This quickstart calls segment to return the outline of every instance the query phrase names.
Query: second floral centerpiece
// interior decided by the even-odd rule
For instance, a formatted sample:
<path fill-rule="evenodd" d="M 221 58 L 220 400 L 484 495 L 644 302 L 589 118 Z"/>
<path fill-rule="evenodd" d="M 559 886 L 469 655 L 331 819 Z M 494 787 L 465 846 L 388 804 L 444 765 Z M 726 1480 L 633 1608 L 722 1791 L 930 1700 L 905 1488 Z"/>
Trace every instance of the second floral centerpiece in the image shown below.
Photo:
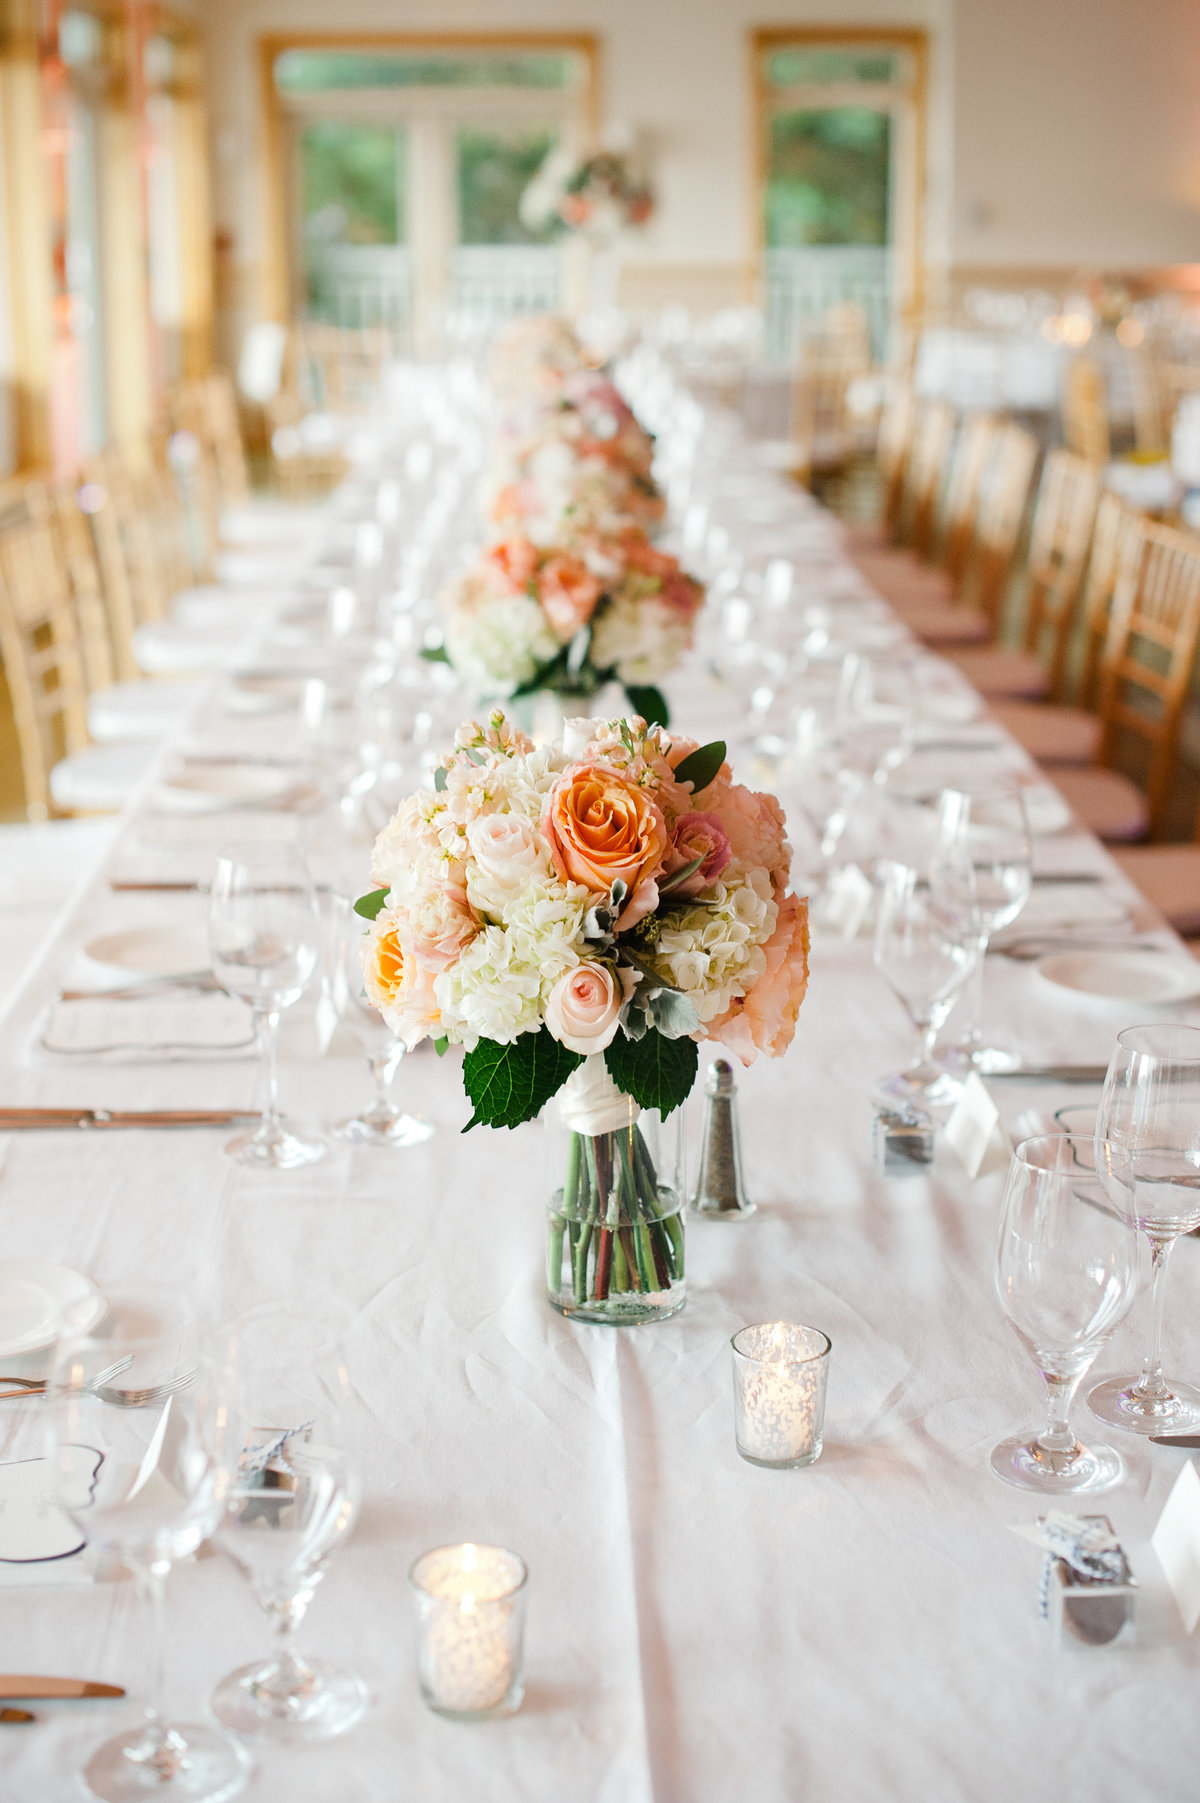
<path fill-rule="evenodd" d="M 377 839 L 371 868 L 376 888 L 357 905 L 371 924 L 362 941 L 366 992 L 410 1049 L 424 1039 L 464 1046 L 463 1077 L 475 1125 L 517 1126 L 555 1099 L 566 1143 L 551 1189 L 547 1274 L 550 1300 L 565 1313 L 610 1322 L 637 1321 L 675 1312 L 685 1297 L 680 1188 L 658 1164 L 651 1128 L 677 1110 L 695 1082 L 700 1039 L 720 1039 L 748 1064 L 759 1051 L 778 1056 L 790 1043 L 807 982 L 807 907 L 789 888 L 790 850 L 776 799 L 734 783 L 721 741 L 701 746 L 640 720 L 568 720 L 562 741 L 537 747 L 498 711 L 462 727 L 431 788 L 410 797 Z"/>

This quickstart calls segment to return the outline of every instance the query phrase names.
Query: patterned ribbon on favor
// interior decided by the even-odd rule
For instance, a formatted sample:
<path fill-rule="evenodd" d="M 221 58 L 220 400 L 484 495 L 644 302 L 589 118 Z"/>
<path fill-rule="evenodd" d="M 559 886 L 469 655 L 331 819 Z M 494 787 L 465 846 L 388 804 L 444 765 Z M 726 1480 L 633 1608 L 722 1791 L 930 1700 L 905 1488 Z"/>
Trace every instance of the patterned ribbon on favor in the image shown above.
<path fill-rule="evenodd" d="M 1055 1561 L 1060 1560 L 1080 1577 L 1097 1584 L 1118 1584 L 1129 1582 L 1130 1570 L 1125 1553 L 1116 1537 L 1103 1520 L 1082 1518 L 1059 1512 L 1051 1512 L 1041 1522 L 1038 1530 L 1041 1543 L 1046 1550 L 1039 1586 L 1039 1612 L 1043 1620 L 1048 1616 L 1050 1593 Z"/>
<path fill-rule="evenodd" d="M 288 1442 L 297 1436 L 307 1434 L 315 1423 L 310 1421 L 298 1426 L 277 1432 L 271 1437 L 253 1446 L 248 1442 L 239 1458 L 238 1465 L 238 1477 L 244 1479 L 262 1472 L 274 1462 L 281 1459 Z"/>

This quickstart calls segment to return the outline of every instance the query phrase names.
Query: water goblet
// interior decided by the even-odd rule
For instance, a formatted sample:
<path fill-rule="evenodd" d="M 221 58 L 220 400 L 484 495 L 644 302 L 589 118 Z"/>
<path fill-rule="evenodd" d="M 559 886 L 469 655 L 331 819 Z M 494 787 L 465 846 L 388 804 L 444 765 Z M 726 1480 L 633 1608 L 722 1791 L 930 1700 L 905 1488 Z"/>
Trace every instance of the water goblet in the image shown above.
<path fill-rule="evenodd" d="M 984 781 L 975 786 L 946 788 L 939 800 L 939 828 L 946 852 L 961 852 L 960 868 L 967 868 L 977 926 L 977 948 L 966 992 L 969 1022 L 960 1047 L 969 1065 L 987 1074 L 1013 1070 L 1019 1062 L 1017 1055 L 1006 1048 L 983 1042 L 983 981 L 986 954 L 993 933 L 1013 923 L 1027 902 L 1032 889 L 1032 856 L 1030 832 L 1021 790 L 1015 783 Z"/>
<path fill-rule="evenodd" d="M 1147 1240 L 1151 1261 L 1152 1326 L 1150 1343 L 1141 1376 L 1110 1379 L 1089 1392 L 1089 1409 L 1101 1420 L 1142 1434 L 1194 1432 L 1200 1427 L 1200 1388 L 1163 1375 L 1162 1344 L 1166 1273 L 1170 1253 L 1178 1237 L 1200 1227 L 1200 1028 L 1170 1024 L 1130 1027 L 1119 1033 L 1096 1118 L 1096 1145 L 1109 1148 L 1102 1169 L 1111 1202 Z"/>
<path fill-rule="evenodd" d="M 924 880 L 914 866 L 888 860 L 880 866 L 873 960 L 910 1016 L 921 1038 L 911 1061 L 902 1071 L 877 1085 L 880 1095 L 905 1101 L 936 1103 L 950 1098 L 956 1086 L 934 1056 L 935 1040 L 968 976 L 974 951 L 972 918 L 961 906 L 958 886 L 947 883 L 935 867 Z"/>
<path fill-rule="evenodd" d="M 390 1099 L 389 1089 L 407 1049 L 366 995 L 360 953 L 365 924 L 344 896 L 332 897 L 332 995 L 338 1019 L 362 1047 L 375 1085 L 375 1098 L 368 1108 L 333 1127 L 339 1137 L 379 1146 L 406 1147 L 426 1141 L 435 1131 L 430 1123 L 401 1111 Z"/>
<path fill-rule="evenodd" d="M 221 1452 L 225 1507 L 213 1537 L 246 1577 L 277 1635 L 276 1652 L 228 1675 L 216 1688 L 211 1705 L 218 1719 L 241 1734 L 304 1742 L 328 1739 L 353 1727 L 367 1707 L 367 1689 L 355 1673 L 328 1662 L 302 1658 L 294 1640 L 333 1553 L 348 1537 L 356 1516 L 362 1487 L 346 1421 L 349 1381 L 340 1342 L 341 1322 L 297 1304 L 266 1305 L 243 1316 L 226 1333 L 218 1358 L 225 1429 Z"/>
<path fill-rule="evenodd" d="M 1009 1437 L 994 1448 L 990 1461 L 993 1472 L 1007 1483 L 1049 1495 L 1102 1491 L 1121 1481 L 1124 1468 L 1118 1453 L 1105 1446 L 1083 1447 L 1070 1427 L 1071 1409 L 1080 1381 L 1133 1302 L 1139 1275 L 1138 1246 L 1129 1224 L 1109 1203 L 1096 1161 L 1103 1145 L 1089 1136 L 1053 1134 L 1025 1140 L 1015 1149 L 1006 1186 L 996 1252 L 995 1281 L 1001 1305 L 1042 1375 L 1047 1388 L 1047 1422 L 1038 1434 Z"/>
<path fill-rule="evenodd" d="M 222 1497 L 217 1449 L 220 1425 L 210 1366 L 202 1355 L 200 1326 L 189 1298 L 171 1291 L 141 1291 L 111 1296 L 109 1317 L 93 1332 L 67 1332 L 57 1346 L 47 1383 L 46 1454 L 54 1499 L 90 1543 L 119 1558 L 130 1568 L 151 1619 L 150 1700 L 142 1726 L 105 1742 L 89 1759 L 83 1776 L 91 1794 L 115 1803 L 154 1798 L 220 1803 L 241 1791 L 251 1765 L 243 1750 L 209 1727 L 164 1720 L 165 1584 L 174 1562 L 194 1552 L 211 1533 L 221 1513 Z"/>
<path fill-rule="evenodd" d="M 277 1044 L 280 1013 L 300 998 L 316 966 L 320 944 L 320 920 L 308 871 L 298 849 L 290 846 L 233 846 L 220 857 L 210 896 L 209 935 L 214 975 L 226 990 L 247 1002 L 253 1012 L 262 1050 L 266 1091 L 259 1127 L 229 1142 L 225 1151 L 241 1162 L 268 1168 L 289 1169 L 319 1160 L 326 1149 L 321 1141 L 301 1138 L 280 1114 L 278 1104 Z"/>

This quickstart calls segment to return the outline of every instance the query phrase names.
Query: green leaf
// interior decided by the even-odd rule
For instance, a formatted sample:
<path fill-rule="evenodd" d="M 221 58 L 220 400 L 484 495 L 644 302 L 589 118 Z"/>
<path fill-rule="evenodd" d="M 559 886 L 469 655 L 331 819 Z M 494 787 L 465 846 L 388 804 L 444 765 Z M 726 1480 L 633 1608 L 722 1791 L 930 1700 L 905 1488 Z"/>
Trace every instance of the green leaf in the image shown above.
<path fill-rule="evenodd" d="M 693 795 L 697 795 L 709 786 L 718 773 L 726 757 L 726 742 L 718 740 L 699 747 L 685 758 L 675 769 L 675 779 L 681 783 L 691 782 Z"/>
<path fill-rule="evenodd" d="M 366 920 L 373 921 L 385 905 L 387 896 L 389 892 L 387 888 L 381 888 L 366 894 L 354 902 L 354 911 Z"/>
<path fill-rule="evenodd" d="M 450 657 L 444 645 L 423 646 L 419 654 L 422 659 L 432 663 L 436 662 L 450 664 Z"/>
<path fill-rule="evenodd" d="M 649 725 L 669 726 L 669 710 L 667 702 L 660 689 L 655 686 L 625 685 L 625 694 L 632 710 L 643 717 Z"/>
<path fill-rule="evenodd" d="M 447 781 L 447 770 L 443 767 L 439 766 L 434 773 L 434 787 L 436 791 L 442 792 L 446 789 Z"/>
<path fill-rule="evenodd" d="M 560 1089 L 570 1073 L 584 1061 L 581 1056 L 564 1048 L 543 1025 L 538 1031 L 521 1034 L 513 1044 L 499 1044 L 484 1038 L 464 1058 L 464 1086 L 475 1110 L 464 1132 L 478 1124 L 512 1128 L 536 1116 L 546 1101 Z"/>
<path fill-rule="evenodd" d="M 698 1045 L 689 1038 L 666 1039 L 658 1030 L 651 1030 L 635 1043 L 619 1033 L 604 1053 L 607 1068 L 618 1088 L 643 1107 L 656 1109 L 665 1117 L 685 1101 L 693 1085 L 698 1067 Z"/>
<path fill-rule="evenodd" d="M 537 668 L 529 679 L 515 687 L 511 692 L 511 698 L 516 699 L 541 690 L 558 686 L 555 679 L 566 676 L 568 668 L 568 657 L 570 646 L 566 644 L 555 655 Z"/>
<path fill-rule="evenodd" d="M 669 878 L 658 884 L 659 895 L 669 894 L 696 871 L 704 861 L 704 853 L 689 862 Z"/>
<path fill-rule="evenodd" d="M 434 1049 L 439 1058 L 443 1057 L 447 1051 L 449 1042 L 445 1035 L 434 1038 L 433 1043 Z"/>
<path fill-rule="evenodd" d="M 663 990 L 649 1000 L 647 1007 L 650 1021 L 655 1029 L 669 1040 L 679 1040 L 696 1032 L 701 1024 L 696 1010 L 690 998 L 676 991 Z"/>

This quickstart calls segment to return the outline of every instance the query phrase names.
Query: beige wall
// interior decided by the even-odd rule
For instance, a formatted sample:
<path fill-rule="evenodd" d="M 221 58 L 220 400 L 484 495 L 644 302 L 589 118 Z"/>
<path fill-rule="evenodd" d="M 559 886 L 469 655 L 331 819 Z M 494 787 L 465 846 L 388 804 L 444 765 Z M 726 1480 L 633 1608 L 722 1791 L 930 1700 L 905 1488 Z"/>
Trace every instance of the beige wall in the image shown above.
<path fill-rule="evenodd" d="M 252 314 L 262 229 L 256 180 L 255 41 L 262 33 L 309 29 L 452 31 L 592 31 L 602 43 L 602 112 L 636 127 L 651 151 L 660 204 L 656 219 L 628 248 L 641 291 L 653 289 L 655 271 L 703 270 L 709 292 L 718 291 L 722 269 L 735 286 L 755 243 L 748 40 L 755 25 L 820 24 L 925 26 L 932 47 L 925 250 L 935 295 L 948 266 L 1158 265 L 1200 259 L 1200 0 L 344 0 L 333 10 L 325 0 L 207 0 L 218 229 L 227 236 L 222 281 L 228 340 Z"/>

